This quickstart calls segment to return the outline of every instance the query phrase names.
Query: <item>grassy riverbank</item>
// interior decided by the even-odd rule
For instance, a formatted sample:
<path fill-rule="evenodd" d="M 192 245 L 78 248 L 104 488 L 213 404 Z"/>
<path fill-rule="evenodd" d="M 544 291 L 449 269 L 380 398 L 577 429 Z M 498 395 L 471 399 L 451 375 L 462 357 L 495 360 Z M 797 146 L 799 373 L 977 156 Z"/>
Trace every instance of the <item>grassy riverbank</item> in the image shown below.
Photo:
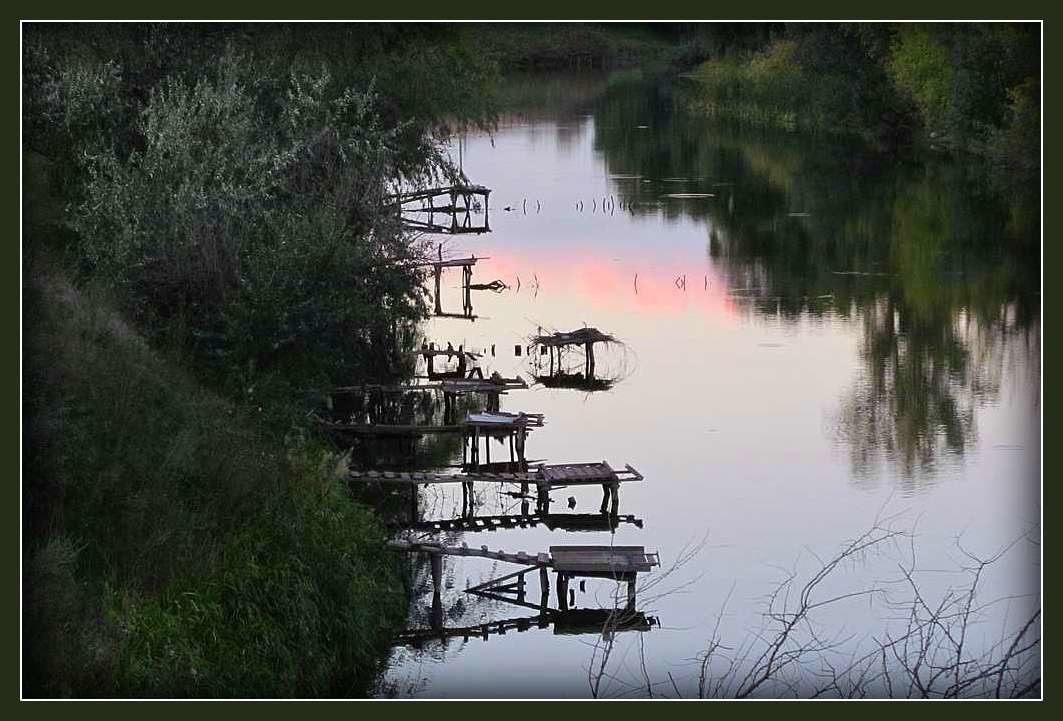
<path fill-rule="evenodd" d="M 861 25 L 778 25 L 754 36 L 736 38 L 694 69 L 696 109 L 712 117 L 806 132 L 848 133 L 891 145 L 918 143 L 945 150 L 975 153 L 1012 168 L 1031 172 L 1037 169 L 1039 150 L 1039 47 L 1036 24 L 883 24 Z"/>
<path fill-rule="evenodd" d="M 159 354 L 98 294 L 77 289 L 59 273 L 33 272 L 25 288 L 26 365 L 24 502 L 27 551 L 24 580 L 26 691 L 27 695 L 126 696 L 288 696 L 356 693 L 371 680 L 390 634 L 402 625 L 405 602 L 396 558 L 382 551 L 383 531 L 369 511 L 350 500 L 343 481 L 343 457 L 297 434 L 282 440 L 270 435 L 248 411 L 201 387 L 189 373 Z"/>
<path fill-rule="evenodd" d="M 337 696 L 365 694 L 407 607 L 399 560 L 384 550 L 384 531 L 374 513 L 354 500 L 344 481 L 346 458 L 315 433 L 305 414 L 334 385 L 402 378 L 401 350 L 426 314 L 420 275 L 403 263 L 424 250 L 385 209 L 381 196 L 394 181 L 424 182 L 456 176 L 439 143 L 439 128 L 448 120 L 483 123 L 491 106 L 493 67 L 470 53 L 459 28 L 411 26 L 48 26 L 24 27 L 23 425 L 23 693 L 29 696 Z"/>

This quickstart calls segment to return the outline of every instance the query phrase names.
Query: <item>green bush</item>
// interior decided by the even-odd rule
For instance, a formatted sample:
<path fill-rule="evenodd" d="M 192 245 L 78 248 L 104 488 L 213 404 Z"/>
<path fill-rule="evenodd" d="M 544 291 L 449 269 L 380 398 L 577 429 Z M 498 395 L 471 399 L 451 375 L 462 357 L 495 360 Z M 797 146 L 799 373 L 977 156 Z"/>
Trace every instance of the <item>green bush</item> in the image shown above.
<path fill-rule="evenodd" d="M 425 309 L 417 273 L 403 262 L 424 252 L 401 233 L 396 215 L 386 209 L 383 195 L 400 171 L 397 133 L 382 128 L 375 115 L 375 94 L 336 90 L 327 71 L 315 76 L 292 75 L 281 88 L 268 88 L 270 98 L 283 93 L 275 107 L 265 108 L 257 100 L 264 82 L 249 76 L 250 60 L 230 54 L 194 86 L 171 78 L 152 94 L 137 123 L 146 143 L 125 161 L 112 152 L 95 158 L 76 220 L 94 276 L 110 283 L 135 319 L 156 341 L 178 329 L 188 337 L 168 339 L 169 344 L 188 348 L 228 382 L 280 370 L 304 383 L 348 381 L 360 371 L 386 366 L 373 358 L 389 351 L 394 324 L 422 319 Z M 422 176 L 449 169 L 441 156 L 425 158 Z"/>
<path fill-rule="evenodd" d="M 384 195 L 396 185 L 459 177 L 439 145 L 446 122 L 488 122 L 494 67 L 445 28 L 427 26 L 29 25 L 26 27 L 23 100 L 29 220 L 25 229 L 24 558 L 26 695 L 245 696 L 362 694 L 406 608 L 400 577 L 373 516 L 348 496 L 342 457 L 305 432 L 305 391 L 362 380 L 382 381 L 409 371 L 399 351 L 426 310 L 418 272 L 407 262 L 425 250 L 405 233 Z"/>
<path fill-rule="evenodd" d="M 701 64 L 694 74 L 699 84 L 695 106 L 711 116 L 795 130 L 843 132 L 894 145 L 910 142 L 917 128 L 936 146 L 985 154 L 1010 155 L 1009 163 L 1026 163 L 1039 152 L 1030 129 L 1040 121 L 1034 113 L 1037 104 L 1015 99 L 1029 93 L 1039 70 L 1038 41 L 1035 24 L 898 24 L 892 25 L 796 24 L 760 38 L 760 45 L 730 50 Z"/>
<path fill-rule="evenodd" d="M 892 51 L 888 66 L 892 77 L 898 88 L 912 98 L 919 111 L 925 125 L 930 129 L 939 133 L 945 129 L 952 116 L 951 101 L 953 70 L 947 48 L 933 38 L 927 26 L 908 26 L 900 32 Z"/>
<path fill-rule="evenodd" d="M 889 95 L 884 90 L 885 78 L 863 36 L 854 28 L 842 27 L 792 32 L 792 36 L 777 39 L 755 52 L 712 59 L 699 66 L 695 73 L 699 86 L 699 105 L 702 111 L 716 117 L 791 130 L 840 132 L 873 136 L 880 132 L 879 126 Z"/>
<path fill-rule="evenodd" d="M 97 296 L 83 294 L 55 275 L 39 273 L 27 291 L 27 378 L 24 493 L 26 568 L 26 690 L 29 695 L 257 696 L 319 695 L 362 692 L 405 608 L 396 560 L 383 551 L 383 532 L 367 510 L 352 502 L 344 485 L 345 458 L 295 434 L 280 448 L 256 429 L 256 420 L 206 391 L 156 353 Z"/>

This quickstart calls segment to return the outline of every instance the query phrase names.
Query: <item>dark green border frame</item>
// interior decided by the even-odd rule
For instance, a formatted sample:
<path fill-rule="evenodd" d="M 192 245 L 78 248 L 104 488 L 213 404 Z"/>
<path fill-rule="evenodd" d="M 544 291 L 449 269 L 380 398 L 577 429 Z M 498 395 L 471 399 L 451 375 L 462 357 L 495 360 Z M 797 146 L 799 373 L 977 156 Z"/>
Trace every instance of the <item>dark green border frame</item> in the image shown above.
<path fill-rule="evenodd" d="M 22 20 L 76 19 L 299 20 L 508 20 L 703 20 L 832 19 L 903 20 L 942 19 L 971 20 L 1042 20 L 1043 124 L 1042 167 L 1042 277 L 1052 277 L 1061 250 L 1050 241 L 1059 223 L 1059 206 L 1043 203 L 1053 187 L 1043 181 L 1057 165 L 1059 142 L 1045 118 L 1058 118 L 1054 69 L 1062 67 L 1060 45 L 1051 43 L 1061 6 L 1023 0 L 978 5 L 907 0 L 857 6 L 851 2 L 815 0 L 798 5 L 777 0 L 752 6 L 747 3 L 670 2 L 641 5 L 599 2 L 582 4 L 544 0 L 534 3 L 429 3 L 422 0 L 401 6 L 391 3 L 301 3 L 297 5 L 228 4 L 188 0 L 179 4 L 149 6 L 142 3 L 18 3 L 8 37 L 13 40 L 11 56 L 18 52 Z M 287 704 L 210 703 L 194 706 L 161 702 L 64 705 L 50 702 L 19 702 L 20 530 L 19 480 L 8 485 L 11 549 L 2 555 L 6 577 L 15 581 L 5 599 L 4 648 L 8 649 L 3 666 L 6 707 L 21 717 L 92 715 L 182 715 L 203 713 L 231 715 L 282 716 L 306 712 L 347 717 L 365 714 L 436 716 L 527 712 L 541 718 L 560 712 L 597 715 L 658 714 L 687 718 L 723 710 L 748 714 L 809 713 L 818 716 L 870 712 L 973 716 L 1045 713 L 1045 703 L 1025 703 L 1005 709 L 983 703 L 928 707 L 926 703 L 882 708 L 894 702 L 865 702 L 856 710 L 848 703 L 779 706 L 782 702 L 750 702 L 737 709 L 732 701 L 726 707 L 677 702 L 636 702 L 589 707 L 575 702 L 551 702 L 519 705 L 508 702 L 428 702 L 383 706 L 377 703 L 349 705 L 306 702 L 295 707 Z M 19 278 L 7 293 L 6 315 L 18 331 L 21 319 L 20 154 L 9 140 L 8 153 L 14 155 L 6 177 L 13 187 L 6 194 L 15 240 L 6 244 L 4 268 L 18 268 Z M 1044 361 L 1056 344 L 1054 332 L 1045 333 L 1046 321 L 1055 317 L 1042 315 L 1042 434 L 1052 438 L 1057 431 L 1056 408 L 1044 395 Z M 19 133 L 20 57 L 12 67 L 15 100 L 5 116 L 9 139 Z M 20 463 L 21 392 L 17 390 L 19 414 L 6 435 L 5 450 L 12 466 Z M 1047 476 L 1042 465 L 1042 510 L 1049 512 L 1057 495 L 1043 479 Z M 19 353 L 4 356 L 20 383 L 21 336 L 19 332 Z M 1053 548 L 1042 525 L 1042 547 L 1048 556 Z M 1050 681 L 1042 686 L 1046 701 L 1055 697 Z M 1054 614 L 1046 609 L 1046 629 L 1054 628 Z M 1054 600 L 1049 584 L 1043 584 L 1043 594 Z"/>

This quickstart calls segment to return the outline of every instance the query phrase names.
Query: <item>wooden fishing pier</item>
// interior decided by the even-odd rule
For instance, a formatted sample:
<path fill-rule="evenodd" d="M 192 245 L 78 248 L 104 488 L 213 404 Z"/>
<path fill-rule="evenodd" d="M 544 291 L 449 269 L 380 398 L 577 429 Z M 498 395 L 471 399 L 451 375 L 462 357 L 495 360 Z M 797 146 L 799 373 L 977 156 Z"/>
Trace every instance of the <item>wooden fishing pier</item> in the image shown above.
<path fill-rule="evenodd" d="M 541 464 L 531 467 L 527 471 L 495 472 L 472 469 L 460 474 L 446 474 L 427 472 L 369 471 L 350 471 L 350 477 L 352 481 L 391 483 L 422 484 L 462 483 L 464 500 L 471 498 L 472 483 L 483 482 L 519 485 L 522 497 L 527 497 L 531 484 L 536 487 L 537 513 L 546 515 L 550 501 L 549 495 L 552 490 L 573 486 L 601 485 L 603 489 L 603 498 L 600 512 L 618 517 L 619 503 L 619 487 L 621 483 L 642 481 L 645 477 L 627 463 L 623 470 L 615 470 L 605 461 L 595 463 Z"/>
<path fill-rule="evenodd" d="M 438 317 L 454 317 L 475 320 L 471 301 L 473 268 L 479 260 L 490 259 L 473 255 L 466 258 L 443 259 L 415 262 L 412 267 L 431 267 L 434 278 L 434 315 Z M 462 286 L 463 308 L 461 314 L 446 313 L 442 310 L 441 295 L 441 287 L 442 271 L 447 268 L 461 268 L 462 274 Z"/>
<path fill-rule="evenodd" d="M 519 514 L 510 514 L 479 516 L 464 516 L 459 518 L 419 521 L 410 526 L 410 530 L 421 532 L 489 532 L 517 528 L 530 528 L 544 526 L 549 530 L 562 530 L 572 532 L 591 532 L 614 531 L 622 523 L 630 524 L 639 528 L 643 527 L 643 521 L 633 515 L 613 515 L 598 513 L 531 513 L 523 512 Z"/>
<path fill-rule="evenodd" d="M 489 217 L 489 189 L 475 186 L 465 193 L 462 188 L 440 188 L 391 197 L 398 202 L 402 224 L 410 229 L 427 233 L 457 235 L 462 234 L 480 234 L 490 232 Z M 478 202 L 478 198 L 482 198 L 483 221 L 478 223 L 474 219 L 474 215 L 481 207 Z M 440 199 L 446 202 L 449 197 L 450 205 L 437 205 L 435 200 Z M 443 216 L 443 222 L 437 222 L 437 216 Z M 411 205 L 419 200 L 419 205 Z"/>
<path fill-rule="evenodd" d="M 446 641 L 451 638 L 482 638 L 485 642 L 490 636 L 553 626 L 555 634 L 599 634 L 608 639 L 616 633 L 626 631 L 648 632 L 659 621 L 636 609 L 636 583 L 638 574 L 648 572 L 660 564 L 658 554 L 646 552 L 642 546 L 551 546 L 548 553 L 537 553 L 493 551 L 484 546 L 477 548 L 395 540 L 388 545 L 402 552 L 426 554 L 429 558 L 433 587 L 430 628 L 408 629 L 399 635 L 396 643 L 418 646 L 430 641 Z M 443 582 L 443 560 L 445 556 L 480 557 L 524 566 L 516 571 L 467 588 L 464 592 L 533 610 L 537 615 L 446 628 L 441 597 Z M 625 607 L 580 609 L 572 608 L 575 593 L 568 585 L 573 578 L 607 578 L 626 585 L 626 603 Z M 527 574 L 537 574 L 539 595 L 538 604 L 528 601 Z M 555 572 L 557 608 L 550 608 L 549 571 Z"/>
<path fill-rule="evenodd" d="M 379 399 L 381 395 L 426 392 L 441 393 L 444 407 L 443 425 L 456 425 L 456 398 L 468 394 L 484 394 L 486 401 L 486 410 L 491 411 L 498 411 L 501 403 L 500 398 L 510 391 L 528 389 L 528 383 L 519 376 L 512 378 L 506 378 L 496 373 L 488 377 L 457 377 L 461 370 L 453 372 L 437 372 L 430 364 L 428 377 L 436 382 L 406 385 L 365 384 L 332 388 L 333 407 L 343 405 L 335 400 L 344 396 L 359 396 Z"/>
<path fill-rule="evenodd" d="M 434 597 L 431 618 L 432 628 L 407 629 L 399 634 L 395 641 L 397 645 L 419 647 L 434 641 L 446 641 L 454 638 L 466 641 L 477 637 L 486 642 L 492 636 L 502 636 L 509 632 L 523 632 L 533 629 L 544 629 L 553 627 L 555 635 L 599 634 L 609 638 L 616 633 L 628 631 L 647 632 L 660 623 L 657 619 L 640 611 L 600 609 L 572 609 L 565 611 L 554 609 L 545 604 L 537 607 L 538 615 L 496 620 L 474 625 L 454 627 L 445 627 L 441 602 L 436 605 Z M 480 594 L 486 597 L 493 597 L 488 594 Z"/>
<path fill-rule="evenodd" d="M 393 193 L 385 196 L 385 200 L 398 206 L 403 212 L 420 211 L 431 213 L 463 213 L 468 215 L 476 211 L 478 201 L 482 199 L 485 222 L 489 211 L 489 197 L 492 189 L 476 184 L 457 184 Z M 407 208 L 412 203 L 419 203 L 417 208 Z M 449 205 L 437 203 L 449 201 Z"/>
<path fill-rule="evenodd" d="M 599 343 L 618 343 L 616 338 L 593 327 L 586 327 L 577 330 L 538 335 L 532 338 L 532 345 L 540 348 L 539 356 L 549 355 L 548 373 L 544 374 L 540 372 L 536 374 L 539 381 L 548 386 L 577 388 L 585 390 L 603 390 L 608 388 L 612 383 L 597 381 L 596 372 L 595 345 Z M 566 351 L 573 348 L 581 348 L 583 352 L 583 366 L 582 373 L 571 373 L 566 371 L 563 362 L 563 357 Z M 536 368 L 540 370 L 541 364 L 537 357 Z"/>
<path fill-rule="evenodd" d="M 525 574 L 538 570 L 543 606 L 549 589 L 548 571 L 555 571 L 558 605 L 561 611 L 569 611 L 568 583 L 575 578 L 596 578 L 609 579 L 626 585 L 627 608 L 633 610 L 636 603 L 636 582 L 639 573 L 645 573 L 660 565 L 658 553 L 649 552 L 642 546 L 612 546 L 568 545 L 551 546 L 548 553 L 507 552 L 491 550 L 485 545 L 475 548 L 466 545 L 450 546 L 439 543 L 419 543 L 393 539 L 388 545 L 401 552 L 427 554 L 430 560 L 434 587 L 438 591 L 442 583 L 443 556 L 479 557 L 529 567 L 468 588 L 465 592 L 483 594 L 503 594 L 513 590 L 519 595 L 515 600 L 519 605 L 525 605 L 524 592 Z"/>
<path fill-rule="evenodd" d="M 464 350 L 460 344 L 456 349 L 449 342 L 446 348 L 436 348 L 434 343 L 423 344 L 421 349 L 409 352 L 410 356 L 423 358 L 425 362 L 427 378 L 431 380 L 483 378 L 482 370 L 475 363 L 482 355 Z M 436 368 L 436 358 L 443 358 L 448 362 L 455 358 L 458 360 L 454 370 L 440 370 Z"/>

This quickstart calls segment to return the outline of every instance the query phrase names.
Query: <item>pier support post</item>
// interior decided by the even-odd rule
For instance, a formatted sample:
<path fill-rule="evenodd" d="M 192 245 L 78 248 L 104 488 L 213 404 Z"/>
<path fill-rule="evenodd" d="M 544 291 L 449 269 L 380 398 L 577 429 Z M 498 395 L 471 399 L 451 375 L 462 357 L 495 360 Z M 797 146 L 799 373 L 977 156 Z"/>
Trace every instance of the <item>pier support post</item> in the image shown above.
<path fill-rule="evenodd" d="M 602 514 L 608 513 L 614 517 L 618 515 L 619 499 L 619 483 L 615 482 L 602 484 L 603 492 L 603 498 L 600 510 Z"/>
<path fill-rule="evenodd" d="M 569 611 L 568 596 L 568 579 L 566 574 L 559 571 L 557 574 L 557 590 L 558 608 L 562 611 Z"/>
<path fill-rule="evenodd" d="M 441 593 L 442 581 L 442 554 L 438 553 L 429 553 L 434 594 L 438 595 Z"/>
<path fill-rule="evenodd" d="M 527 470 L 527 464 L 525 456 L 525 444 L 527 433 L 526 428 L 522 426 L 515 431 L 515 448 L 518 462 L 519 462 L 521 471 L 526 472 Z"/>
<path fill-rule="evenodd" d="M 462 515 L 466 518 L 471 518 L 474 514 L 474 508 L 475 502 L 473 484 L 471 481 L 465 481 L 461 483 L 462 489 Z"/>
<path fill-rule="evenodd" d="M 628 576 L 627 585 L 627 610 L 632 611 L 635 609 L 636 599 L 636 577 L 634 573 Z"/>
<path fill-rule="evenodd" d="M 540 627 L 545 627 L 547 620 L 547 613 L 548 609 L 550 584 L 549 586 L 547 566 L 539 566 L 540 597 Z"/>
<path fill-rule="evenodd" d="M 435 633 L 442 634 L 444 627 L 443 622 L 444 618 L 440 592 L 437 588 L 433 594 L 431 614 L 431 627 Z"/>
<path fill-rule="evenodd" d="M 545 483 L 537 483 L 537 512 L 544 515 L 549 512 L 549 485 Z"/>
<path fill-rule="evenodd" d="M 434 295 L 435 305 L 435 313 L 438 315 L 442 314 L 440 293 L 441 295 L 441 267 L 436 265 L 434 275 L 434 287 L 435 291 Z"/>

